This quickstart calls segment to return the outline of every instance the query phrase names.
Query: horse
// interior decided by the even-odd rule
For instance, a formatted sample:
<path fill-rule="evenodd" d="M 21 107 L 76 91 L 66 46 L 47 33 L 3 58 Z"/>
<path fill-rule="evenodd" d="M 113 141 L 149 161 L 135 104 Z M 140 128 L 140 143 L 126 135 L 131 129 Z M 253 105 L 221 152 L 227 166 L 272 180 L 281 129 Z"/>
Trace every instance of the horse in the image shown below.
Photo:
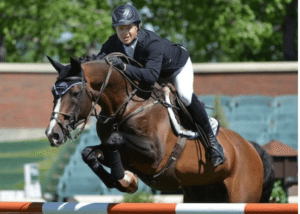
<path fill-rule="evenodd" d="M 184 197 L 184 203 L 268 203 L 273 186 L 274 176 L 272 159 L 263 148 L 256 143 L 248 141 L 232 130 L 220 127 L 217 135 L 217 139 L 223 147 L 226 160 L 224 164 L 213 167 L 208 157 L 205 140 L 200 138 L 194 139 L 176 133 L 167 109 L 172 108 L 176 109 L 176 104 L 166 104 L 164 97 L 164 89 L 159 87 L 149 90 L 137 82 L 129 79 L 125 73 L 112 66 L 107 57 L 101 58 L 96 57 L 80 61 L 72 58 L 70 64 L 65 66 L 47 57 L 58 72 L 59 76 L 52 90 L 62 87 L 60 93 L 54 93 L 54 106 L 49 125 L 45 131 L 51 146 L 61 146 L 68 138 L 72 138 L 71 133 L 80 123 L 86 124 L 89 117 L 93 116 L 97 118 L 96 127 L 98 135 L 102 143 L 98 145 L 87 147 L 82 151 L 82 159 L 104 183 L 109 188 L 116 188 L 122 192 L 134 193 L 137 189 L 138 177 L 153 189 L 164 191 L 175 191 L 182 187 Z M 112 168 L 110 173 L 104 169 L 103 165 Z M 175 99 L 175 93 L 170 93 L 171 100 Z M 80 134 L 83 129 L 82 127 L 76 136 Z M 170 86 L 170 91 L 175 90 Z M 99 105 L 101 110 L 97 112 Z M 129 59 L 128 63 L 133 63 Z"/>

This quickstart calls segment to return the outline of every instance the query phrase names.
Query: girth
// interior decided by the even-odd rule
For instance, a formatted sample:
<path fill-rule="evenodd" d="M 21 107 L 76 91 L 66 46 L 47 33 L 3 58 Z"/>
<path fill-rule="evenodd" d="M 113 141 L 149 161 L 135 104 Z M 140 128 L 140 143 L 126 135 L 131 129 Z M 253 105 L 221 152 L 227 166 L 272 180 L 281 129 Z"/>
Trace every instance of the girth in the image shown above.
<path fill-rule="evenodd" d="M 175 171 L 176 163 L 181 154 L 185 147 L 187 138 L 182 136 L 179 136 L 177 141 L 171 153 L 167 162 L 164 167 L 161 171 L 154 175 L 143 175 L 138 172 L 134 169 L 128 169 L 131 171 L 138 175 L 138 176 L 142 181 L 155 189 L 158 189 L 164 191 L 172 191 L 177 190 L 180 184 L 180 182 L 177 178 L 175 174 Z"/>

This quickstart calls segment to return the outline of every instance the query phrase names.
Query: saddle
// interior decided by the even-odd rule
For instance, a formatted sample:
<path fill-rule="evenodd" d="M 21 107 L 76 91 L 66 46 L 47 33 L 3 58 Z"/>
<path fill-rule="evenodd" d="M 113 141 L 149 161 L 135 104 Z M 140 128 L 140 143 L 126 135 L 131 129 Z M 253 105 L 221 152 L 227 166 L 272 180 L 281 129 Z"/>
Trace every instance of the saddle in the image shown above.
<path fill-rule="evenodd" d="M 189 139 L 195 139 L 202 138 L 203 132 L 199 126 L 195 122 L 185 106 L 179 97 L 176 88 L 170 83 L 165 84 L 160 86 L 157 82 L 154 86 L 154 92 L 153 92 L 163 105 L 165 105 L 168 110 L 169 115 L 173 126 L 178 136 L 179 135 L 183 135 Z M 219 122 L 215 118 L 209 117 L 210 124 L 212 128 L 215 135 L 217 135 L 219 128 Z"/>

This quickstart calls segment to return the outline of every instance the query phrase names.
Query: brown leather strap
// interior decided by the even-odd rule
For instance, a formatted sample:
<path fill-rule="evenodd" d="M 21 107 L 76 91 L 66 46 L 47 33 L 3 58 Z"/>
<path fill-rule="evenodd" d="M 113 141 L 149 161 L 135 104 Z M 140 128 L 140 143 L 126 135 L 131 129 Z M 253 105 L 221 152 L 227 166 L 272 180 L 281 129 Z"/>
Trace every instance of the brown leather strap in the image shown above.
<path fill-rule="evenodd" d="M 157 174 L 153 176 L 153 178 L 157 178 L 159 176 L 170 167 L 173 163 L 177 161 L 177 160 L 180 156 L 182 152 L 185 147 L 187 138 L 180 135 L 178 138 L 177 142 L 164 168 Z"/>

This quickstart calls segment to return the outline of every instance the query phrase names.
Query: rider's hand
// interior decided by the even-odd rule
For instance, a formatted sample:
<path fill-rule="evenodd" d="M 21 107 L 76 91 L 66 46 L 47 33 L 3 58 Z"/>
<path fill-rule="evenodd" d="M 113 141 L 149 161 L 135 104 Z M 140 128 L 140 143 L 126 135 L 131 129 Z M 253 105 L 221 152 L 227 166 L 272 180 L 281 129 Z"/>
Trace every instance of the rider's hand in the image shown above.
<path fill-rule="evenodd" d="M 115 56 L 108 56 L 108 61 L 115 67 L 123 71 L 127 70 L 126 69 L 126 65 L 119 57 Z"/>

